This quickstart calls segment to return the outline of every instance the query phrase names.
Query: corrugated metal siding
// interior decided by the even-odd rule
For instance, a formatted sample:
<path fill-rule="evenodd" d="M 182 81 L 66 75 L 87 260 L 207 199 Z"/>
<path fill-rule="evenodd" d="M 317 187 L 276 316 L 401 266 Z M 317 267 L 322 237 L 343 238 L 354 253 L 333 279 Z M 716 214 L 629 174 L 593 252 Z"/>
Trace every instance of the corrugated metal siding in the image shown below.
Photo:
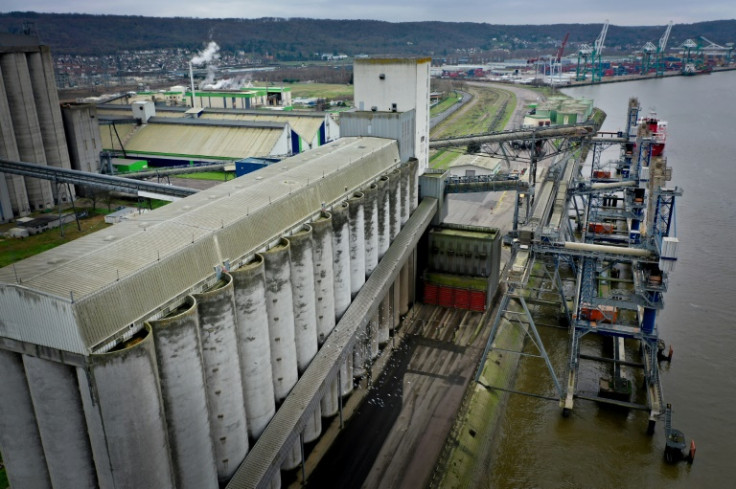
<path fill-rule="evenodd" d="M 225 259 L 235 260 L 249 255 L 269 241 L 320 211 L 322 203 L 332 204 L 394 166 L 399 159 L 396 141 L 373 138 L 349 138 L 283 161 L 257 172 L 217 186 L 49 251 L 0 270 L 0 281 L 14 289 L 17 276 L 24 286 L 45 295 L 57 296 L 60 303 L 68 302 L 72 294 L 81 337 L 86 347 L 90 348 L 131 324 L 146 317 L 163 304 L 184 293 L 213 273 L 213 267 Z M 46 324 L 52 336 L 42 344 L 62 348 L 59 344 L 69 345 L 66 333 L 55 338 L 52 320 Z M 0 321 L 6 321 L 6 311 L 18 303 L 4 303 L 0 296 Z M 88 353 L 77 344 L 69 351 Z"/>
<path fill-rule="evenodd" d="M 76 352 L 84 351 L 84 345 L 79 335 L 73 309 L 70 302 L 63 301 L 20 287 L 0 285 L 0 336 L 44 346 L 52 346 L 59 349 Z"/>

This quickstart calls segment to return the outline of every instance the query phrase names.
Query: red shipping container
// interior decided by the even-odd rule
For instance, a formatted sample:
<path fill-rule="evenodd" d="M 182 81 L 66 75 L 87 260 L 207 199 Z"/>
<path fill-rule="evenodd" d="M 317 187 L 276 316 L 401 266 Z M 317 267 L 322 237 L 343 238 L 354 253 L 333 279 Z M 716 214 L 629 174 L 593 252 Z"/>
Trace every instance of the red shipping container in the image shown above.
<path fill-rule="evenodd" d="M 454 289 L 450 287 L 440 286 L 439 289 L 439 305 L 443 307 L 452 307 L 454 302 Z"/>
<path fill-rule="evenodd" d="M 462 289 L 455 289 L 455 298 L 454 302 L 455 304 L 455 308 L 462 309 L 470 309 L 470 291 Z"/>
<path fill-rule="evenodd" d="M 438 304 L 438 288 L 435 284 L 425 283 L 424 288 L 424 303 L 434 305 Z"/>
<path fill-rule="evenodd" d="M 486 293 L 481 291 L 470 291 L 470 309 L 474 311 L 485 311 L 486 307 Z"/>

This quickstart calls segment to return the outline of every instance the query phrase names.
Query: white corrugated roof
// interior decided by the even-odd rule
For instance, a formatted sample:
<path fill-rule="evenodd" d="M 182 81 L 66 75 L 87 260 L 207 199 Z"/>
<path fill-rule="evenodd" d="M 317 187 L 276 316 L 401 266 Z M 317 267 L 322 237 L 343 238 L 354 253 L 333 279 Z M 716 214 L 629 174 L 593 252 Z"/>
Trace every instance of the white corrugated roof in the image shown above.
<path fill-rule="evenodd" d="M 131 324 L 148 316 L 163 304 L 185 293 L 213 273 L 213 267 L 225 260 L 237 260 L 249 255 L 320 211 L 323 202 L 329 204 L 344 199 L 346 189 L 351 192 L 395 166 L 399 160 L 397 143 L 393 140 L 374 138 L 346 138 L 299 155 L 175 202 L 130 221 L 123 222 L 4 268 L 0 269 L 0 335 L 69 350 L 69 342 L 49 343 L 46 337 L 52 325 L 36 324 L 10 324 L 5 310 L 27 300 L 28 307 L 72 308 L 73 319 L 66 317 L 64 324 L 75 322 L 82 342 L 90 348 Z M 58 335 L 71 335 L 69 331 L 60 331 Z"/>
<path fill-rule="evenodd" d="M 132 153 L 155 154 L 165 156 L 185 156 L 214 157 L 238 159 L 253 156 L 270 155 L 285 130 L 274 128 L 236 127 L 156 123 L 138 127 L 130 125 L 116 125 L 125 146 L 125 150 Z M 120 145 L 114 135 L 111 137 L 110 132 L 103 127 L 101 132 L 104 149 L 119 149 Z M 126 137 L 135 129 L 134 134 L 126 141 Z"/>

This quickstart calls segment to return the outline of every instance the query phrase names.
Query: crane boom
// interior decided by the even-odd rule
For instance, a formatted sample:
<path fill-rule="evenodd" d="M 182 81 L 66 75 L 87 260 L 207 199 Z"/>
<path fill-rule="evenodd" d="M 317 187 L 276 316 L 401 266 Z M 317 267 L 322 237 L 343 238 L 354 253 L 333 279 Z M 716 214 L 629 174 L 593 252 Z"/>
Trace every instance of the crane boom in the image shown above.
<path fill-rule="evenodd" d="M 663 36 L 660 39 L 658 47 L 658 53 L 664 53 L 670 34 L 673 25 L 673 21 L 670 21 Z"/>
<path fill-rule="evenodd" d="M 570 33 L 568 31 L 565 36 L 560 47 L 557 52 L 556 57 L 555 59 L 557 63 L 560 63 L 562 55 L 563 55 Z"/>
<path fill-rule="evenodd" d="M 609 21 L 607 19 L 604 24 L 601 32 L 599 36 L 596 40 L 594 45 L 595 53 L 599 56 L 601 55 L 604 47 L 605 40 L 607 33 L 609 25 Z"/>

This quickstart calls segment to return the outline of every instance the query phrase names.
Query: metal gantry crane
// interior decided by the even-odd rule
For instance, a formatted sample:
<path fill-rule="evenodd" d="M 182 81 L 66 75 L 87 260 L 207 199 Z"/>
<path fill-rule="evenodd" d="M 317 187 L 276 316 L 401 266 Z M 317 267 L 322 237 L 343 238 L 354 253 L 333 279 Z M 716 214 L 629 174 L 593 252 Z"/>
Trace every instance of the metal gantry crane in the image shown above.
<path fill-rule="evenodd" d="M 653 64 L 651 59 L 653 54 L 657 52 L 657 47 L 651 42 L 646 42 L 642 49 L 642 60 L 641 75 L 647 75 L 651 69 Z M 656 58 L 654 62 L 656 63 Z"/>
<path fill-rule="evenodd" d="M 582 44 L 578 50 L 577 64 L 576 71 L 576 81 L 582 81 L 586 80 L 587 69 L 589 57 L 593 50 L 588 44 Z"/>
<path fill-rule="evenodd" d="M 682 60 L 681 72 L 684 74 L 690 73 L 694 73 L 696 71 L 695 62 L 699 49 L 698 43 L 692 39 L 688 39 L 682 43 L 682 48 L 683 56 L 681 56 Z M 695 57 L 692 55 L 695 54 Z"/>
<path fill-rule="evenodd" d="M 606 20 L 599 36 L 594 43 L 592 57 L 592 64 L 591 71 L 592 69 L 591 79 L 592 83 L 600 82 L 603 75 L 603 71 L 602 54 L 609 25 L 609 21 Z"/>
<path fill-rule="evenodd" d="M 588 71 L 591 71 L 591 83 L 600 82 L 603 73 L 602 64 L 602 54 L 609 25 L 609 21 L 607 19 L 604 24 L 601 32 L 595 41 L 593 47 L 587 44 L 582 44 L 578 51 L 578 56 L 576 72 L 576 81 L 582 81 L 586 80 Z M 588 62 L 590 59 L 590 65 Z"/>
<path fill-rule="evenodd" d="M 549 391 L 541 393 L 510 391 L 559 401 L 565 415 L 572 411 L 577 398 L 648 412 L 648 431 L 653 432 L 655 423 L 663 417 L 665 410 L 658 365 L 666 356 L 658 335 L 657 312 L 664 307 L 663 297 L 677 258 L 675 201 L 682 191 L 665 187 L 672 173 L 661 153 L 663 142 L 660 131 L 664 123 L 653 117 L 639 118 L 639 100 L 630 99 L 625 131 L 612 137 L 583 138 L 554 160 L 536 186 L 517 196 L 511 258 L 503 274 L 506 290 L 493 325 L 484 356 L 500 348 L 506 353 L 544 359 L 552 382 Z M 569 345 L 566 382 L 561 382 L 541 340 L 529 305 L 548 307 L 556 302 L 559 316 L 569 327 Z M 583 176 L 584 153 L 599 146 L 615 143 L 621 144 L 620 158 L 607 168 L 594 164 L 590 176 Z M 531 347 L 512 351 L 498 346 L 494 339 L 504 324 L 523 329 Z M 582 361 L 596 363 L 596 373 L 605 365 L 610 365 L 610 376 L 602 377 L 594 387 L 588 378 L 578 386 Z M 613 355 L 604 357 L 580 346 L 592 338 L 612 342 Z M 644 378 L 643 392 L 634 390 L 632 380 Z M 643 370 L 643 376 L 635 375 L 634 368 Z M 504 386 L 486 386 L 509 391 Z M 571 209 L 575 212 L 573 221 L 569 218 Z"/>

